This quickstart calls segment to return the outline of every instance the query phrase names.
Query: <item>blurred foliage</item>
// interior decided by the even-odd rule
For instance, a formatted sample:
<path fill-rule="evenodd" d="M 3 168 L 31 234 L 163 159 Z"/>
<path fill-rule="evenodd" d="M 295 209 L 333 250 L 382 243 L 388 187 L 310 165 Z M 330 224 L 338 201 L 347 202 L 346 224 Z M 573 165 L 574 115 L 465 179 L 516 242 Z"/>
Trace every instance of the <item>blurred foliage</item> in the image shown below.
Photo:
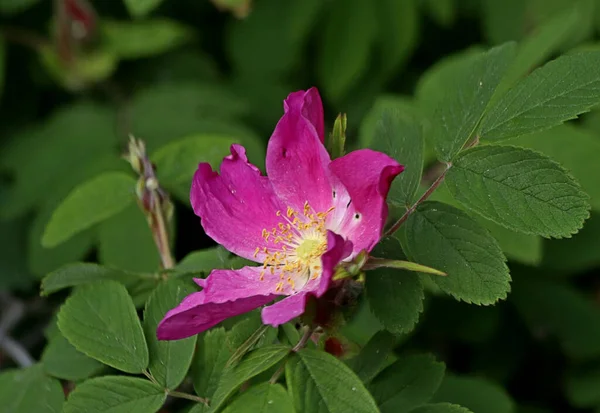
<path fill-rule="evenodd" d="M 205 161 L 217 167 L 232 142 L 243 143 L 252 162 L 263 168 L 266 143 L 281 113 L 281 102 L 289 92 L 316 85 L 325 99 L 327 131 L 331 131 L 338 112 L 347 113 L 347 146 L 386 147 L 389 143 L 373 141 L 382 112 L 396 109 L 407 116 L 385 121 L 408 132 L 385 150 L 394 155 L 407 142 L 425 137 L 423 156 L 399 161 L 417 170 L 401 176 L 409 191 L 393 186 L 390 198 L 393 211 L 411 203 L 433 179 L 438 166 L 434 148 L 439 126 L 430 114 L 450 89 L 473 82 L 461 68 L 480 51 L 513 40 L 515 59 L 496 90 L 506 91 L 529 72 L 565 52 L 600 49 L 600 0 L 218 0 L 208 1 L 164 0 L 0 0 L 0 148 L 0 289 L 27 302 L 28 314 L 12 331 L 41 363 L 24 370 L 6 370 L 14 364 L 0 351 L 0 405 L 17 412 L 61 411 L 57 378 L 75 383 L 106 370 L 96 359 L 119 369 L 122 358 L 130 361 L 125 372 L 140 373 L 149 360 L 142 329 L 155 325 L 165 303 L 150 298 L 159 309 L 145 308 L 152 318 L 141 326 L 134 314 L 155 291 L 156 280 L 146 276 L 159 268 L 160 261 L 147 222 L 127 192 L 129 166 L 120 159 L 130 134 L 144 140 L 160 181 L 175 201 L 174 246 L 182 289 L 191 288 L 189 272 L 204 273 L 215 267 L 240 266 L 205 236 L 189 205 L 189 185 L 197 163 Z M 341 329 L 353 351 L 384 343 L 386 356 L 372 360 L 374 371 L 354 371 L 374 379 L 367 387 L 385 411 L 407 411 L 429 401 L 417 411 L 464 411 L 441 403 L 460 404 L 476 413 L 567 412 L 600 412 L 600 161 L 600 112 L 598 108 L 567 124 L 513 138 L 507 144 L 533 149 L 560 162 L 591 197 L 592 213 L 582 230 L 570 237 L 550 240 L 535 234 L 522 234 L 476 215 L 471 218 L 449 193 L 457 189 L 443 184 L 431 199 L 452 204 L 446 208 L 471 224 L 485 227 L 473 241 L 495 261 L 505 254 L 513 281 L 507 298 L 491 308 L 459 303 L 441 294 L 445 283 L 406 274 L 411 294 L 373 303 L 363 300 L 351 321 Z M 69 328 L 43 336 L 67 294 L 60 293 L 39 301 L 40 279 L 47 275 L 46 293 L 79 285 L 57 318 L 59 326 L 91 302 L 98 310 L 97 326 L 103 324 L 115 305 L 126 309 L 121 332 L 134 331 L 131 354 L 113 354 L 109 350 L 121 336 L 94 337 L 94 325 L 87 333 L 104 345 L 81 352 L 70 344 Z M 232 355 L 223 343 L 243 343 L 248 336 L 238 324 L 232 329 L 214 329 L 197 340 L 205 346 L 191 359 L 194 342 L 182 343 L 187 356 L 173 378 L 150 361 L 150 370 L 171 386 L 178 386 L 191 362 L 193 386 L 214 393 L 216 381 L 200 368 L 224 363 Z M 74 404 L 86 405 L 86 389 L 105 390 L 113 385 L 130 389 L 153 410 L 165 400 L 161 389 L 141 379 L 109 376 L 88 381 L 74 393 Z M 336 385 L 326 374 L 310 375 L 311 363 L 321 363 L 342 375 L 348 368 L 308 348 L 286 366 L 290 382 L 311 380 L 322 386 Z M 227 412 L 262 398 L 279 400 L 288 412 L 299 406 L 282 388 L 256 385 L 227 408 Z M 85 269 L 101 279 L 106 296 L 93 296 L 65 264 L 77 261 L 95 262 L 118 270 Z M 426 382 L 426 395 L 406 395 L 391 386 L 401 380 Z M 367 290 L 393 291 L 393 279 L 382 272 L 367 282 Z M 259 349 L 274 356 L 245 380 L 272 370 L 282 350 L 268 345 Z M 409 244 L 423 265 L 440 257 L 428 257 L 428 241 Z M 96 180 L 122 180 L 124 192 L 108 194 Z M 6 389 L 17 379 L 23 385 L 18 406 Z M 506 296 L 504 284 L 495 295 L 466 301 L 488 304 Z M 386 319 L 373 317 L 396 300 L 399 313 Z M 163 284 L 171 306 L 182 297 L 178 287 Z M 416 296 L 418 309 L 413 316 L 400 313 Z M 397 336 L 393 342 L 377 333 L 383 324 Z M 430 352 L 447 366 L 444 379 L 442 363 L 414 353 Z M 423 378 L 409 375 L 412 365 L 422 367 Z M 494 274 L 480 270 L 472 278 L 494 278 Z M 113 279 L 137 281 L 122 289 Z M 223 400 L 240 385 L 233 379 Z M 457 72 L 464 74 L 458 83 L 449 82 Z M 419 222 L 407 222 L 409 236 Z M 460 146 L 442 149 L 444 157 Z"/>

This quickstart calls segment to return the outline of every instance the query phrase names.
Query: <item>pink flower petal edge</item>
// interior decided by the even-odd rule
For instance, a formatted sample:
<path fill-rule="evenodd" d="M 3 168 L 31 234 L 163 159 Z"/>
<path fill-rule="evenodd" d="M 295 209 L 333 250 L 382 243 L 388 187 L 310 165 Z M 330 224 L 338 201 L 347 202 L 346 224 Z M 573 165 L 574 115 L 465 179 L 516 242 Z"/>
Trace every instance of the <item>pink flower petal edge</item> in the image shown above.
<path fill-rule="evenodd" d="M 388 208 L 386 200 L 393 179 L 404 170 L 403 166 L 387 155 L 370 149 L 359 149 L 332 161 L 329 167 L 346 189 L 353 205 L 353 211 L 345 216 L 345 220 L 340 223 L 340 227 L 336 228 L 337 232 L 353 241 L 356 253 L 364 250 L 371 251 L 381 237 L 388 214 Z"/>
<path fill-rule="evenodd" d="M 232 252 L 247 259 L 254 260 L 261 262 L 262 257 L 254 257 L 256 246 L 265 247 L 265 242 L 261 234 L 263 228 L 273 228 L 281 221 L 273 212 L 284 207 L 275 194 L 271 184 L 267 177 L 262 176 L 258 168 L 248 162 L 244 149 L 241 145 L 233 144 L 231 148 L 231 154 L 224 159 L 221 168 L 221 175 L 214 171 L 208 163 L 200 164 L 193 180 L 190 199 L 194 212 L 201 217 L 201 223 L 207 235 Z"/>
<path fill-rule="evenodd" d="M 252 310 L 268 303 L 282 293 L 275 292 L 279 277 L 266 277 L 261 281 L 259 280 L 261 267 L 245 267 L 239 270 L 214 270 L 206 280 L 197 280 L 204 290 L 186 297 L 180 305 L 167 313 L 157 328 L 157 337 L 161 340 L 175 340 L 197 334 L 210 328 L 226 319 Z M 262 314 L 264 323 L 276 326 L 294 318 L 303 312 L 306 299 L 309 294 L 319 297 L 326 291 L 336 266 L 349 251 L 347 243 L 339 235 L 328 232 L 328 249 L 321 259 L 324 271 L 320 279 L 309 281 L 303 291 L 286 298 L 264 309 Z M 277 321 L 286 319 L 282 322 Z"/>

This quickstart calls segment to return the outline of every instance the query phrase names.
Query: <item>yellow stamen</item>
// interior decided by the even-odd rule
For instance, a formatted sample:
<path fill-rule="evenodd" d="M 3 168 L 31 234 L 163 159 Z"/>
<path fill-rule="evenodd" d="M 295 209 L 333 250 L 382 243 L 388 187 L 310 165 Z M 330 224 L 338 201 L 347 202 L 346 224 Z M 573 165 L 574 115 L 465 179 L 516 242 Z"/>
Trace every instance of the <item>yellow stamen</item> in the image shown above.
<path fill-rule="evenodd" d="M 275 227 L 270 230 L 262 229 L 262 238 L 269 244 L 269 248 L 265 247 L 257 247 L 254 253 L 255 259 L 262 250 L 264 254 L 263 266 L 259 276 L 260 281 L 264 280 L 265 274 L 279 275 L 280 281 L 276 286 L 276 292 L 284 292 L 284 285 L 289 285 L 293 291 L 303 286 L 310 280 L 317 279 L 321 274 L 321 256 L 327 251 L 326 238 L 326 220 L 333 207 L 324 212 L 315 212 L 309 204 L 304 202 L 301 216 L 291 207 L 287 207 L 285 215 L 280 211 L 275 212 L 277 217 L 281 217 L 283 221 L 277 223 Z"/>

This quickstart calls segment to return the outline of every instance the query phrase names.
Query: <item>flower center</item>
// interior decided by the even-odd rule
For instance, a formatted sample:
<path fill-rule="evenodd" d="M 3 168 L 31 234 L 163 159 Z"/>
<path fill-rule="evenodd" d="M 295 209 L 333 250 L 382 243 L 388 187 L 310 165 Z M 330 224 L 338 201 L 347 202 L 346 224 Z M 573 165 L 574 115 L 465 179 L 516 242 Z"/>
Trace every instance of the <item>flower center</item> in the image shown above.
<path fill-rule="evenodd" d="M 322 240 L 316 239 L 305 239 L 296 249 L 296 254 L 298 259 L 307 262 L 311 261 L 312 259 L 319 258 L 322 254 L 321 250 L 322 246 Z"/>
<path fill-rule="evenodd" d="M 285 214 L 278 210 L 276 214 L 284 220 L 271 230 L 263 229 L 262 236 L 269 245 L 262 248 L 257 247 L 254 254 L 255 258 L 262 251 L 265 255 L 263 269 L 260 275 L 261 282 L 267 274 L 278 276 L 280 280 L 276 288 L 276 292 L 281 292 L 289 286 L 294 291 L 301 288 L 311 279 L 317 279 L 320 275 L 322 270 L 320 257 L 327 251 L 327 244 L 325 222 L 328 214 L 332 211 L 333 207 L 324 212 L 315 212 L 306 201 L 301 214 L 289 206 Z"/>

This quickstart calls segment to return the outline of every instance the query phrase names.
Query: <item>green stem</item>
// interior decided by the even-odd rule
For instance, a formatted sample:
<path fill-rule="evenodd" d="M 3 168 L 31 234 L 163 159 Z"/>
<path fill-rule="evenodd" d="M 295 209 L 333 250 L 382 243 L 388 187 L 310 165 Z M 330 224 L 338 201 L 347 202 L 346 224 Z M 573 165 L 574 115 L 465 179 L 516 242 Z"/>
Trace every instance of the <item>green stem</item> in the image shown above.
<path fill-rule="evenodd" d="M 160 203 L 157 203 L 158 205 L 152 213 L 152 230 L 157 248 L 160 256 L 162 265 L 164 269 L 170 269 L 175 266 L 169 243 L 169 237 L 163 212 Z"/>
<path fill-rule="evenodd" d="M 284 361 L 279 368 L 273 375 L 269 381 L 270 384 L 275 384 L 278 380 L 285 370 L 285 361 Z"/>
<path fill-rule="evenodd" d="M 143 373 L 153 384 L 159 385 L 159 384 L 155 378 L 153 376 L 148 370 L 144 370 Z"/>
<path fill-rule="evenodd" d="M 167 394 L 173 397 L 185 399 L 204 404 L 208 406 L 209 404 L 208 400 L 204 398 L 190 394 L 177 391 L 168 391 Z"/>
<path fill-rule="evenodd" d="M 291 349 L 291 352 L 297 352 L 303 348 L 304 348 L 310 338 L 316 329 L 315 327 L 304 326 L 304 332 L 302 336 L 299 340 L 297 344 Z M 273 375 L 269 381 L 271 384 L 275 384 L 279 378 L 285 370 L 285 365 L 286 361 L 284 361 L 279 368 Z"/>
<path fill-rule="evenodd" d="M 307 343 L 310 338 L 314 332 L 316 328 L 312 328 L 307 326 L 306 325 L 305 330 L 303 335 L 300 339 L 296 345 L 292 348 L 292 352 L 296 352 L 302 349 Z"/>

